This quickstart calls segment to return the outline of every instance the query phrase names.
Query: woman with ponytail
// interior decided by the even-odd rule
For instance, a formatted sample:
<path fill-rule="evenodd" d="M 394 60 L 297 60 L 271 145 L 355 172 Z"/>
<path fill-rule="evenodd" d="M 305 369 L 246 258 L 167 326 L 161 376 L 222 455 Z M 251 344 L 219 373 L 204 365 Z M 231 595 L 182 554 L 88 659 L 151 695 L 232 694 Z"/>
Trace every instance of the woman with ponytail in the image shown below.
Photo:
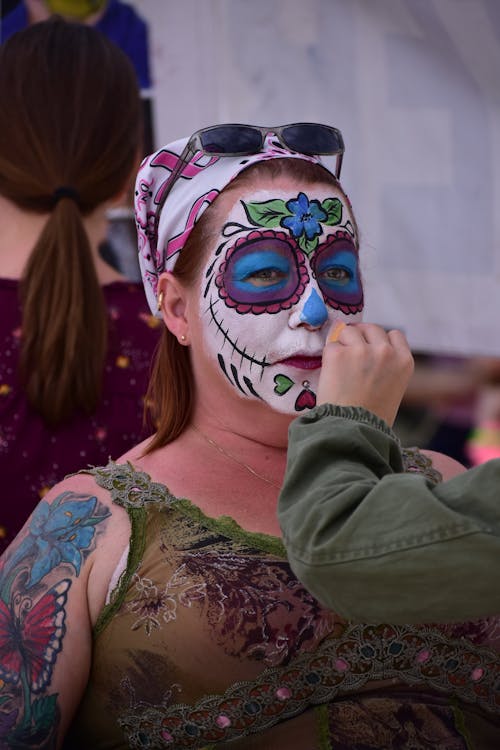
<path fill-rule="evenodd" d="M 96 29 L 57 18 L 30 26 L 0 46 L 0 304 L 0 472 L 4 492 L 0 507 L 0 550 L 14 537 L 42 495 L 61 478 L 85 464 L 95 464 L 119 455 L 143 436 L 142 413 L 152 351 L 158 335 L 148 314 L 142 286 L 129 281 L 103 259 L 98 250 L 107 233 L 107 210 L 124 197 L 141 156 L 142 134 L 141 102 L 134 70 L 126 55 Z"/>

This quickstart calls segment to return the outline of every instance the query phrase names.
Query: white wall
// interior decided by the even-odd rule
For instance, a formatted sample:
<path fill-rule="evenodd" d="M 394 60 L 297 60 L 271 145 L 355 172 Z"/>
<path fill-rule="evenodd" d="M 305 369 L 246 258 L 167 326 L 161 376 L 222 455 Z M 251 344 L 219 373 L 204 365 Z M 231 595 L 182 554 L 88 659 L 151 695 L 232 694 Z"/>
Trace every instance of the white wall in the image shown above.
<path fill-rule="evenodd" d="M 303 120 L 328 122 L 342 129 L 346 143 L 343 183 L 353 202 L 361 229 L 367 300 L 366 319 L 404 328 L 414 349 L 470 354 L 500 353 L 500 0 L 136 0 L 133 4 L 150 23 L 158 146 L 206 125 L 226 121 L 277 124 Z"/>

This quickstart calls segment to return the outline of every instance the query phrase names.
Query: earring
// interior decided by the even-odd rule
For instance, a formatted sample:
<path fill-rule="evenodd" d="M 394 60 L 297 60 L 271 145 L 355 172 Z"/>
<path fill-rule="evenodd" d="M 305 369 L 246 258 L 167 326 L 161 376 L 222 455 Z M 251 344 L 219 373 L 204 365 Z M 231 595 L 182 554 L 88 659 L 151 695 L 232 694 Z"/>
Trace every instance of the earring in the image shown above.
<path fill-rule="evenodd" d="M 183 333 L 180 337 L 180 341 L 184 343 L 186 342 L 186 337 Z"/>
<path fill-rule="evenodd" d="M 162 310 L 164 294 L 163 290 L 161 290 L 158 295 L 157 302 L 157 310 L 160 311 Z"/>

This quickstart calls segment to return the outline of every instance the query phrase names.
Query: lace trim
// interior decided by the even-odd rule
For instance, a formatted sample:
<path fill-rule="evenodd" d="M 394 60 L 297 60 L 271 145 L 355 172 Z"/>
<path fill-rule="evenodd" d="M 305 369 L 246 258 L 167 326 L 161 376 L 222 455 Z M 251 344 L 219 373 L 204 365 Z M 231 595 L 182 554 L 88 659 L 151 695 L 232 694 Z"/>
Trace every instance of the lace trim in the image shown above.
<path fill-rule="evenodd" d="M 178 498 L 171 493 L 165 485 L 153 482 L 147 473 L 138 471 L 130 462 L 123 464 L 117 464 L 111 460 L 106 467 L 95 467 L 79 472 L 91 474 L 99 486 L 109 491 L 114 502 L 128 511 L 142 509 L 149 503 L 159 503 L 180 509 L 183 513 L 212 531 L 217 531 L 231 539 L 249 544 L 263 551 L 283 559 L 287 558 L 286 549 L 280 538 L 267 534 L 246 531 L 235 520 L 228 516 L 222 516 L 214 518 L 205 515 L 202 510 L 187 499 Z"/>
<path fill-rule="evenodd" d="M 193 705 L 177 704 L 167 708 L 163 706 L 136 706 L 118 719 L 131 748 L 204 748 L 208 743 L 226 742 L 267 730 L 282 721 L 298 715 L 310 707 L 331 703 L 339 694 L 354 693 L 370 681 L 394 679 L 412 686 L 423 684 L 433 689 L 457 696 L 466 703 L 475 704 L 494 714 L 500 714 L 500 695 L 497 686 L 500 675 L 500 665 L 497 655 L 489 649 L 476 647 L 461 640 L 451 641 L 441 634 L 430 629 L 415 630 L 404 626 L 374 625 L 355 625 L 348 628 L 340 640 L 326 640 L 316 653 L 302 654 L 285 667 L 268 669 L 252 682 L 237 682 L 222 694 L 205 697 Z"/>
<path fill-rule="evenodd" d="M 211 531 L 215 531 L 233 540 L 249 545 L 262 551 L 287 560 L 286 548 L 280 538 L 263 533 L 245 531 L 235 520 L 229 516 L 221 516 L 214 518 L 205 515 L 201 509 L 194 505 L 188 500 L 176 500 L 176 507 L 180 507 L 183 513 L 199 523 Z"/>
<path fill-rule="evenodd" d="M 152 481 L 150 476 L 146 472 L 138 471 L 129 461 L 125 464 L 117 464 L 111 460 L 105 467 L 93 467 L 79 472 L 92 475 L 98 485 L 109 492 L 114 503 L 126 509 L 142 508 L 148 503 L 154 502 L 171 503 L 176 499 L 163 484 Z"/>
<path fill-rule="evenodd" d="M 423 475 L 435 484 L 442 482 L 443 478 L 441 473 L 433 467 L 432 460 L 427 456 L 421 453 L 419 449 L 415 447 L 401 449 L 402 451 L 403 463 L 404 471 L 410 473 L 418 473 Z"/>
<path fill-rule="evenodd" d="M 146 515 L 145 504 L 149 502 L 160 502 L 164 504 L 169 495 L 167 488 L 158 483 L 153 483 L 148 475 L 143 472 L 136 471 L 132 464 L 128 463 L 123 465 L 110 461 L 106 467 L 95 467 L 83 470 L 79 473 L 91 474 L 99 486 L 110 492 L 113 502 L 122 507 L 128 512 L 131 525 L 131 535 L 129 543 L 126 566 L 119 576 L 118 584 L 111 593 L 110 601 L 104 606 L 94 627 L 94 638 L 104 630 L 121 606 L 131 583 L 131 580 L 143 557 L 146 544 Z"/>
<path fill-rule="evenodd" d="M 178 498 L 171 493 L 165 485 L 153 481 L 147 473 L 138 470 L 129 462 L 121 465 L 111 461 L 104 467 L 94 467 L 78 472 L 91 474 L 99 486 L 109 491 L 113 502 L 127 510 L 140 509 L 151 503 L 159 503 L 180 508 L 184 514 L 201 523 L 211 530 L 219 531 L 229 538 L 251 544 L 257 548 L 281 558 L 287 559 L 286 549 L 280 538 L 256 532 L 248 532 L 229 516 L 221 516 L 217 518 L 211 518 L 189 500 Z M 434 483 L 442 482 L 442 474 L 433 467 L 431 459 L 420 452 L 417 447 L 402 449 L 404 472 L 421 474 Z"/>

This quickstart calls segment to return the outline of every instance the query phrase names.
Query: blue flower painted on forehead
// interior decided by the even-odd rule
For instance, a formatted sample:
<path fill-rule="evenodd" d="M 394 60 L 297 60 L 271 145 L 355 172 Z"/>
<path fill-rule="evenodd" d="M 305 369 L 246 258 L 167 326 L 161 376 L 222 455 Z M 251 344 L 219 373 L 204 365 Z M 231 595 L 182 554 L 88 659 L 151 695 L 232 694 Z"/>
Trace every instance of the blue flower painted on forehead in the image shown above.
<path fill-rule="evenodd" d="M 327 219 L 327 214 L 323 211 L 318 200 L 314 200 L 310 201 L 304 193 L 300 192 L 296 199 L 289 200 L 286 204 L 286 208 L 290 211 L 292 215 L 281 220 L 281 225 L 287 228 L 295 238 L 299 238 L 304 233 L 308 241 L 322 233 L 321 223 Z"/>
<path fill-rule="evenodd" d="M 330 226 L 339 225 L 342 219 L 342 203 L 339 198 L 327 198 L 320 203 L 317 199 L 309 200 L 305 193 L 300 192 L 295 199 L 291 199 L 286 202 L 280 199 L 276 199 L 260 202 L 241 202 L 248 219 L 254 226 L 270 228 L 285 227 L 297 241 L 299 246 L 308 256 L 318 247 L 319 237 L 323 232 L 323 225 Z"/>

